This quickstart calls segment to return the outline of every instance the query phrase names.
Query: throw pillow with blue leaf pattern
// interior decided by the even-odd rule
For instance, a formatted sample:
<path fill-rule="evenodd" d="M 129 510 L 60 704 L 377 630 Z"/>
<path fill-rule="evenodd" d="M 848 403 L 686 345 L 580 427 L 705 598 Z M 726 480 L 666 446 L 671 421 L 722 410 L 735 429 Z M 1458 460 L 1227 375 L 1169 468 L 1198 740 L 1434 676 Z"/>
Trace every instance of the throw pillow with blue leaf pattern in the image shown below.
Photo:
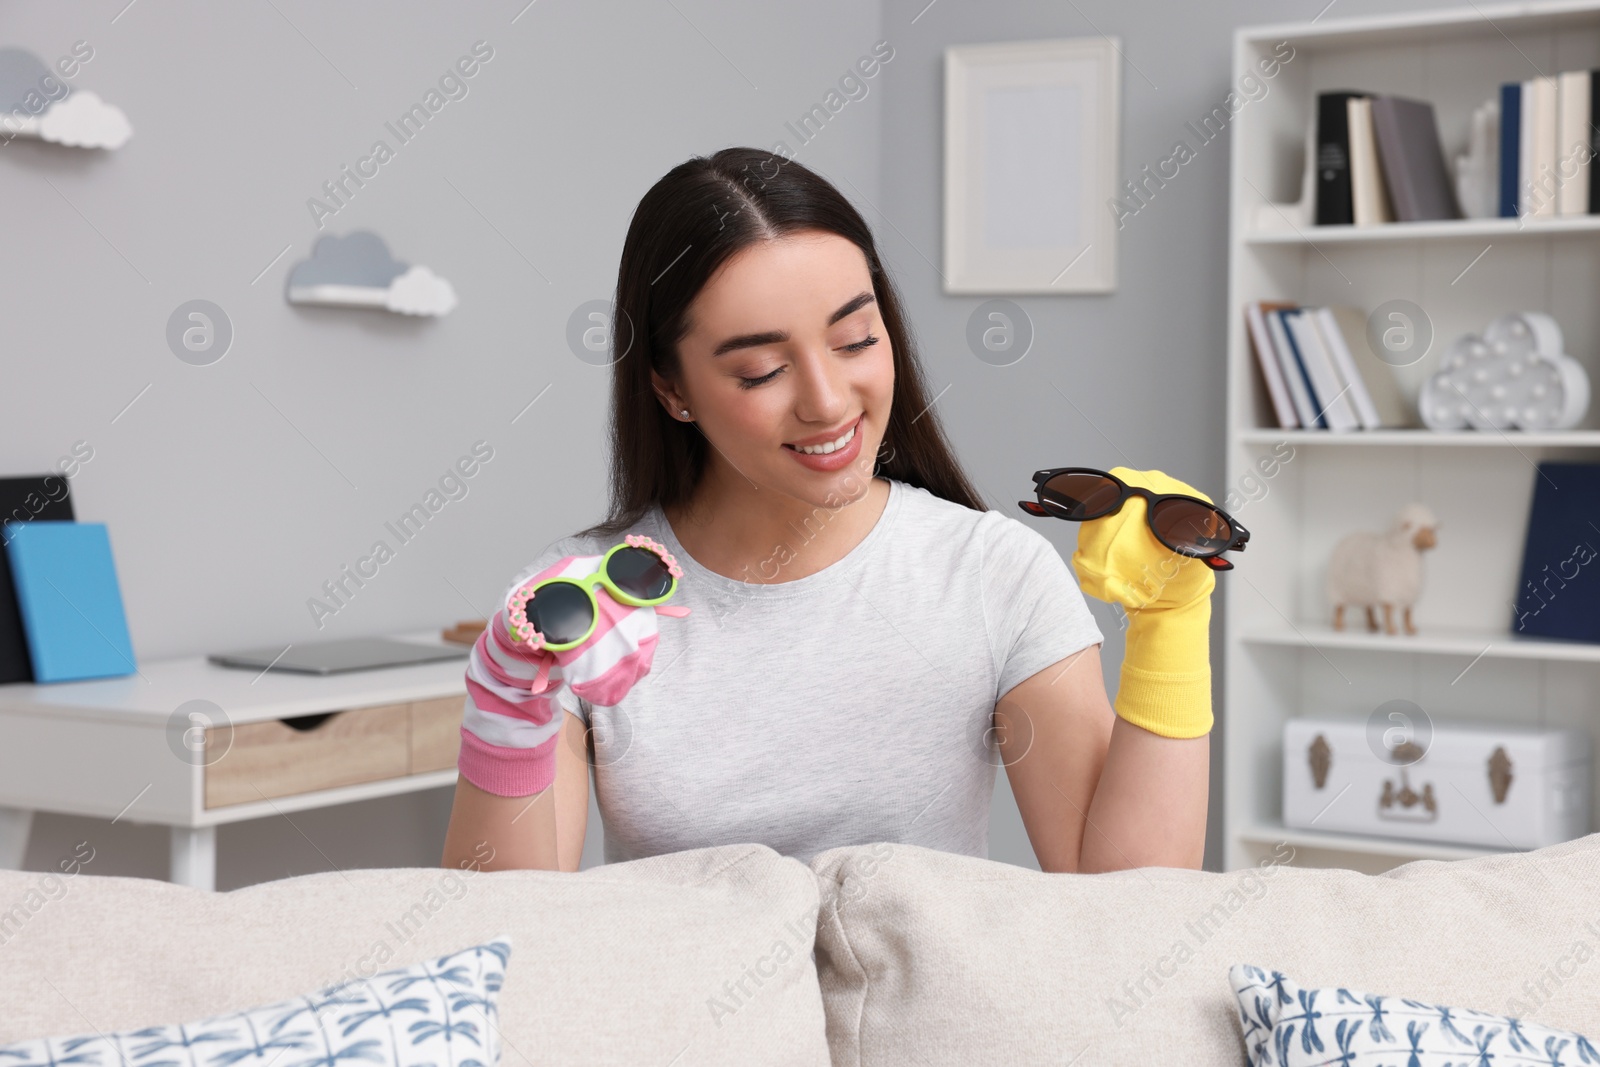
<path fill-rule="evenodd" d="M 0 1047 L 0 1066 L 9 1067 L 356 1067 L 368 1063 L 400 1067 L 497 1067 L 500 1049 L 497 1001 L 511 947 L 509 937 L 503 937 L 412 966 L 352 980 L 289 1000 L 183 1024 L 157 1025 L 126 1032 L 31 1039 Z"/>
<path fill-rule="evenodd" d="M 1584 1035 L 1469 1009 L 1433 1005 L 1401 997 L 1375 995 L 1343 987 L 1304 989 L 1279 971 L 1236 963 L 1228 972 L 1237 1000 L 1250 1067 L 1310 1067 L 1314 1065 L 1349 1067 L 1511 1067 L 1600 1065 L 1600 1050 Z"/>

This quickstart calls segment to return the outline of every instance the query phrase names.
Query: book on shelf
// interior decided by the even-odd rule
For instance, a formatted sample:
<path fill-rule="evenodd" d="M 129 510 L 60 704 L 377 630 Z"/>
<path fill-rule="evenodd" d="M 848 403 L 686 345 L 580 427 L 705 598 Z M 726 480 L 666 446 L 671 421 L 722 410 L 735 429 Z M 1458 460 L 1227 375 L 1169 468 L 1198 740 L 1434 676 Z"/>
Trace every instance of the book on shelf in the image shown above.
<path fill-rule="evenodd" d="M 1600 575 L 1600 475 L 1600 464 L 1543 460 L 1537 468 L 1524 545 L 1521 576 L 1510 626 L 1513 634 L 1600 643 Z"/>
<path fill-rule="evenodd" d="M 1500 155 L 1499 214 L 1503 217 L 1517 217 L 1519 204 L 1518 187 L 1520 176 L 1521 82 L 1502 84 L 1500 100 Z"/>
<path fill-rule="evenodd" d="M 1366 314 L 1350 306 L 1302 307 L 1291 302 L 1259 301 L 1247 304 L 1245 310 L 1250 341 L 1280 429 L 1328 429 L 1341 432 L 1416 426 L 1416 418 L 1389 365 L 1374 355 L 1366 338 Z"/>
<path fill-rule="evenodd" d="M 1290 303 L 1274 302 L 1252 302 L 1246 306 L 1247 323 L 1253 351 L 1265 382 L 1280 428 L 1298 428 L 1300 421 L 1266 323 L 1266 313 L 1294 306 Z"/>
<path fill-rule="evenodd" d="M 1356 225 L 1372 225 L 1395 220 L 1378 158 L 1377 146 L 1372 121 L 1372 98 L 1363 96 L 1350 98 L 1347 102 L 1353 220 Z"/>
<path fill-rule="evenodd" d="M 1326 420 L 1321 416 L 1307 378 L 1289 338 L 1282 316 L 1283 311 L 1295 306 L 1291 304 L 1266 312 L 1265 316 L 1273 351 L 1282 369 L 1300 425 L 1308 429 L 1326 428 Z"/>
<path fill-rule="evenodd" d="M 1296 308 L 1275 312 L 1283 317 L 1290 340 L 1309 379 L 1312 391 L 1329 429 L 1340 432 L 1358 429 L 1359 421 L 1349 399 L 1349 386 L 1341 381 L 1330 356 L 1323 344 L 1312 309 Z"/>
<path fill-rule="evenodd" d="M 1593 69 L 1563 71 L 1505 83 L 1470 114 L 1467 145 L 1450 159 L 1446 156 L 1433 105 L 1429 101 L 1347 88 L 1317 93 L 1310 130 L 1315 149 L 1312 217 L 1317 225 L 1377 225 L 1383 223 L 1497 217 L 1550 218 L 1600 213 L 1600 170 L 1590 162 L 1600 151 L 1600 80 Z"/>
<path fill-rule="evenodd" d="M 1557 177 L 1560 181 L 1557 198 L 1557 210 L 1559 215 L 1580 215 L 1588 213 L 1589 201 L 1588 149 L 1591 108 L 1591 78 L 1587 70 L 1561 73 L 1558 78 L 1558 106 Z"/>
<path fill-rule="evenodd" d="M 1320 225 L 1348 224 L 1353 221 L 1349 134 L 1349 114 L 1348 101 L 1364 95 L 1348 89 L 1319 93 L 1315 120 L 1317 181 L 1315 187 L 1315 224 Z"/>
<path fill-rule="evenodd" d="M 1600 150 L 1600 130 L 1596 129 L 1592 120 L 1600 117 L 1600 77 L 1595 76 L 1599 71 L 1587 72 L 1590 92 L 1588 113 L 1591 121 L 1586 131 L 1588 151 L 1575 153 L 1582 159 L 1582 177 L 1588 187 L 1588 213 L 1600 212 L 1600 168 L 1593 164 L 1596 152 Z"/>
<path fill-rule="evenodd" d="M 1498 213 L 1501 217 L 1553 217 L 1585 215 L 1600 212 L 1600 190 L 1591 160 L 1600 140 L 1590 120 L 1596 113 L 1596 91 L 1600 83 L 1591 70 L 1577 70 L 1502 84 L 1498 95 L 1501 120 Z"/>
<path fill-rule="evenodd" d="M 1555 216 L 1557 200 L 1557 135 L 1559 127 L 1557 82 L 1554 76 L 1542 76 L 1532 79 L 1533 91 L 1532 132 L 1529 163 L 1532 169 L 1533 183 L 1529 190 L 1530 202 L 1525 213 L 1534 216 Z"/>
<path fill-rule="evenodd" d="M 1530 79 L 1521 82 L 1521 118 L 1519 130 L 1519 176 L 1517 192 L 1518 198 L 1518 216 L 1528 216 L 1532 205 L 1531 192 L 1537 179 L 1536 156 L 1534 148 L 1537 139 L 1538 115 L 1538 96 L 1534 81 Z"/>
<path fill-rule="evenodd" d="M 1330 308 L 1316 308 L 1308 314 L 1315 319 L 1324 349 L 1332 362 L 1340 380 L 1348 391 L 1345 395 L 1362 429 L 1378 429 L 1382 425 L 1373 402 L 1357 369 L 1338 322 Z"/>
<path fill-rule="evenodd" d="M 1349 378 L 1355 383 L 1352 392 L 1365 429 L 1383 429 L 1417 427 L 1420 421 L 1414 406 L 1408 401 L 1391 364 L 1376 355 L 1367 340 L 1367 313 L 1353 306 L 1336 305 L 1320 309 L 1319 313 L 1328 329 L 1325 335 Z"/>
<path fill-rule="evenodd" d="M 1315 123 L 1317 148 L 1316 223 L 1370 225 L 1382 222 L 1461 218 L 1455 183 L 1446 164 L 1432 105 L 1425 101 L 1353 90 L 1335 90 L 1318 94 Z"/>
<path fill-rule="evenodd" d="M 1372 126 L 1378 146 L 1378 153 L 1396 220 L 1409 222 L 1461 218 L 1462 214 L 1455 195 L 1454 183 L 1446 166 L 1433 108 L 1429 102 L 1381 94 L 1371 100 Z"/>

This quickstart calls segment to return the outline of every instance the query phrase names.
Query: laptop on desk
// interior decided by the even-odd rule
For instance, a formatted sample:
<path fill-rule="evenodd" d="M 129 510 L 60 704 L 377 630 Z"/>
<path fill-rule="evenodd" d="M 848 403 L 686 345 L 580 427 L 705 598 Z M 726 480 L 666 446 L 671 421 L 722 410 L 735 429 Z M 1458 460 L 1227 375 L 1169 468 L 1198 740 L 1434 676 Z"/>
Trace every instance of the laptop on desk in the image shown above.
<path fill-rule="evenodd" d="M 322 675 L 467 658 L 469 647 L 411 642 L 381 637 L 364 637 L 327 641 L 249 649 L 208 655 L 208 661 L 219 666 Z"/>

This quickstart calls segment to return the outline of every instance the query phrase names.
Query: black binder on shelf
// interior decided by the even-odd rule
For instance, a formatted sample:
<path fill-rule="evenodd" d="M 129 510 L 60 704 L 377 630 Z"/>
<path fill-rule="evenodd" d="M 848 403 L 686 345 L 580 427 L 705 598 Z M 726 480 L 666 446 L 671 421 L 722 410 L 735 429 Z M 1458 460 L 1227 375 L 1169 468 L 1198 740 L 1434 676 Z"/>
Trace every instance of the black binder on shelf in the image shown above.
<path fill-rule="evenodd" d="M 1318 94 L 1315 131 L 1316 151 L 1316 175 L 1314 207 L 1314 220 L 1317 225 L 1352 224 L 1354 219 L 1347 110 L 1347 101 L 1353 97 L 1365 97 L 1366 93 L 1350 90 L 1337 90 Z"/>
<path fill-rule="evenodd" d="M 39 520 L 76 521 L 70 498 L 68 479 L 59 474 L 52 473 L 46 475 L 0 478 L 0 546 L 9 544 L 11 524 Z M 33 681 L 33 676 L 25 632 L 19 608 L 7 550 L 0 547 L 0 683 Z"/>

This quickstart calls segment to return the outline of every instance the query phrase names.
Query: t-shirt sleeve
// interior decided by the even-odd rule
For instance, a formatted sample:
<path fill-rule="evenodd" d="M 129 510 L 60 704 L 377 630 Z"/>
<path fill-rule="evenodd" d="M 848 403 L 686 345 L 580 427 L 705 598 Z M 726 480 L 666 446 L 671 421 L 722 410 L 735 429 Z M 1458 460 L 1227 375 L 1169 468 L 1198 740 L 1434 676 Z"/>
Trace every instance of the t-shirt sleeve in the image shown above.
<path fill-rule="evenodd" d="M 542 657 L 513 648 L 505 638 L 504 602 L 517 587 L 566 556 L 582 554 L 588 550 L 572 538 L 563 538 L 546 547 L 502 589 L 490 621 L 471 648 L 465 674 L 467 696 L 464 703 L 458 770 L 461 776 L 485 791 L 506 796 L 526 796 L 543 791 L 554 779 L 558 736 L 564 721 L 563 711 L 588 721 L 581 701 L 563 685 L 553 694 L 531 692 Z M 560 666 L 553 666 L 554 677 L 559 680 Z"/>
<path fill-rule="evenodd" d="M 983 609 L 998 679 L 996 701 L 1024 680 L 1082 649 L 1104 640 L 1069 564 L 1045 536 L 1012 517 L 991 511 L 982 564 Z"/>

